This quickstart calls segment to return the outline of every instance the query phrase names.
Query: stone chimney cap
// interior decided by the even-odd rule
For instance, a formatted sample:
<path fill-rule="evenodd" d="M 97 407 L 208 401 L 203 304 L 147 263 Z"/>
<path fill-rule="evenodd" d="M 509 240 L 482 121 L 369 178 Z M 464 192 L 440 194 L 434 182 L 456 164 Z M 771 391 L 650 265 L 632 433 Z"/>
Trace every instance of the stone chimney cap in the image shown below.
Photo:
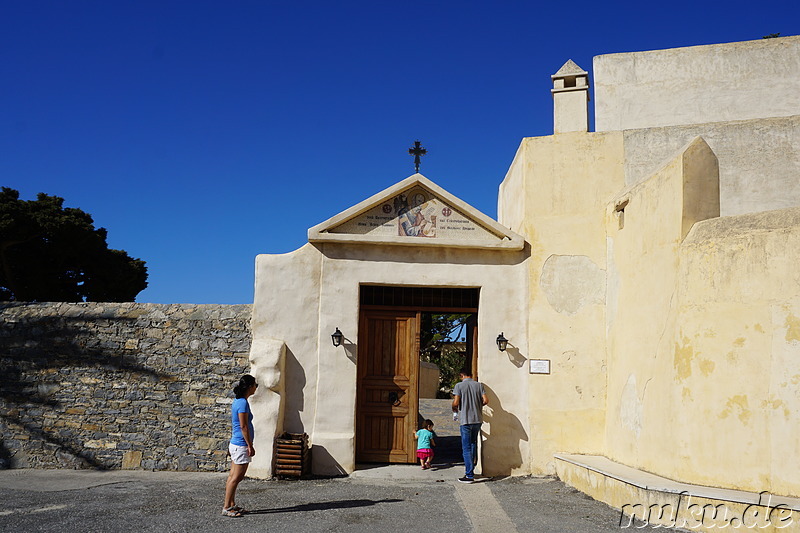
<path fill-rule="evenodd" d="M 588 77 L 588 73 L 580 67 L 570 59 L 554 74 L 550 76 L 552 79 L 584 75 Z"/>

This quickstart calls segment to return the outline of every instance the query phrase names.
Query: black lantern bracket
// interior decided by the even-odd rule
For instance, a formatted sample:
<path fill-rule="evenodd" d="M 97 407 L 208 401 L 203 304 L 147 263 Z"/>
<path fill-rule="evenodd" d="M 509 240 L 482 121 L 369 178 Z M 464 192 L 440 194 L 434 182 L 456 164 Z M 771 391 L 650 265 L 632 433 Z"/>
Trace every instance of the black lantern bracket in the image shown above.
<path fill-rule="evenodd" d="M 335 331 L 331 336 L 332 342 L 334 347 L 339 347 L 342 343 L 344 339 L 344 335 L 343 334 L 337 326 L 335 330 Z"/>
<path fill-rule="evenodd" d="M 497 345 L 499 350 L 502 352 L 506 351 L 508 344 L 508 339 L 505 338 L 503 332 L 501 332 L 498 336 L 496 340 Z"/>

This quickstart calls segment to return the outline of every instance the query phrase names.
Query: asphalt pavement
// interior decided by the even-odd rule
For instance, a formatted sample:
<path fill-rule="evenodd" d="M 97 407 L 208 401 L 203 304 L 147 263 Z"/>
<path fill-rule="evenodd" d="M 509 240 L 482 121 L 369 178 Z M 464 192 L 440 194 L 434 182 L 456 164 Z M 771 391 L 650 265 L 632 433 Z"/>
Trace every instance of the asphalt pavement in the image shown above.
<path fill-rule="evenodd" d="M 365 532 L 410 530 L 442 533 L 476 531 L 585 533 L 619 531 L 619 512 L 551 478 L 520 477 L 499 479 L 481 479 L 473 485 L 460 484 L 454 479 L 461 473 L 450 468 L 422 471 L 417 466 L 396 466 L 373 468 L 346 478 L 260 481 L 245 479 L 239 487 L 237 502 L 251 512 L 240 518 L 228 518 L 220 515 L 226 474 L 127 471 L 47 470 L 0 470 L 0 532 L 178 532 L 201 531 L 229 532 L 256 531 L 285 532 Z"/>
<path fill-rule="evenodd" d="M 226 473 L 66 470 L 0 470 L 0 532 L 88 532 L 235 532 L 266 531 L 282 533 L 408 531 L 438 533 L 493 532 L 513 533 L 532 532 L 585 533 L 620 531 L 620 512 L 550 478 L 519 477 L 509 478 L 480 478 L 472 485 L 455 481 L 464 474 L 458 424 L 452 420 L 449 400 L 420 400 L 420 416 L 434 420 L 438 443 L 432 469 L 426 471 L 415 465 L 361 465 L 350 477 L 268 481 L 244 479 L 237 492 L 237 503 L 251 511 L 241 518 L 228 518 L 221 515 Z"/>

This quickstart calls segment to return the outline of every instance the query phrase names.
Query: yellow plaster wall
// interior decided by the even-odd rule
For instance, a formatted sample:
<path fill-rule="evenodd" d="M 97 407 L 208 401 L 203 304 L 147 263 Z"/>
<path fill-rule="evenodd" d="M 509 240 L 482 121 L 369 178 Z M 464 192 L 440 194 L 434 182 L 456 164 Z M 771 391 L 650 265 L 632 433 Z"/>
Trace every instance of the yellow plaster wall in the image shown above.
<path fill-rule="evenodd" d="M 531 448 L 530 468 L 533 474 L 553 474 L 555 452 L 600 454 L 627 465 L 684 482 L 792 496 L 800 495 L 800 427 L 795 418 L 800 409 L 800 230 L 800 208 L 719 219 L 719 175 L 717 157 L 701 137 L 691 141 L 649 179 L 625 190 L 622 175 L 622 138 L 617 134 L 565 134 L 524 140 L 500 189 L 499 221 L 524 236 L 531 247 L 526 269 L 529 277 L 528 358 L 551 359 L 551 375 L 527 375 Z M 566 305 L 584 290 L 580 305 Z M 595 291 L 598 283 L 603 286 L 602 298 Z M 569 286 L 577 278 L 584 287 Z"/>
<path fill-rule="evenodd" d="M 669 477 L 674 477 L 664 470 L 664 465 L 688 456 L 693 450 L 676 448 L 670 435 L 682 431 L 678 424 L 683 415 L 674 411 L 674 391 L 666 381 L 659 378 L 673 369 L 673 358 L 680 360 L 688 349 L 683 344 L 673 347 L 674 315 L 679 259 L 679 249 L 687 223 L 683 192 L 686 166 L 691 166 L 691 155 L 697 155 L 697 151 L 688 149 L 644 182 L 619 195 L 606 208 L 609 258 L 607 299 L 608 347 L 607 457 L 627 465 L 648 470 Z M 713 159 L 713 153 L 707 150 L 706 156 Z M 617 211 L 624 204 L 624 211 Z"/>
<path fill-rule="evenodd" d="M 550 359 L 551 375 L 532 374 L 527 376 L 531 442 L 530 468 L 533 474 L 555 474 L 553 453 L 569 450 L 574 453 L 603 453 L 605 446 L 605 274 L 606 256 L 604 207 L 624 184 L 622 134 L 618 132 L 598 133 L 577 132 L 524 140 L 500 189 L 499 204 L 499 221 L 525 237 L 532 249 L 528 262 L 529 290 L 529 321 L 528 342 L 530 359 Z"/>
<path fill-rule="evenodd" d="M 699 137 L 649 180 L 616 198 L 606 210 L 609 242 L 607 456 L 616 461 L 679 481 L 759 492 L 765 490 L 789 496 L 800 495 L 800 430 L 795 422 L 800 402 L 800 335 L 795 335 L 795 317 L 800 316 L 800 275 L 797 271 L 800 245 L 800 212 L 796 209 L 716 219 L 718 192 L 714 155 Z M 613 206 L 628 198 L 622 230 Z"/>
<path fill-rule="evenodd" d="M 693 222 L 718 215 L 718 203 L 697 201 L 693 195 L 719 198 L 715 156 L 702 139 L 698 138 L 683 149 L 679 155 L 646 181 L 619 195 L 606 209 L 609 253 L 608 302 L 608 351 L 607 456 L 621 463 L 677 479 L 675 465 L 688 461 L 695 450 L 678 446 L 674 435 L 683 432 L 690 414 L 678 411 L 675 397 L 683 392 L 663 376 L 686 371 L 684 361 L 691 356 L 691 346 L 674 341 L 680 244 Z M 626 202 L 623 212 L 617 211 Z"/>
<path fill-rule="evenodd" d="M 679 476 L 692 476 L 696 482 L 755 491 L 767 490 L 777 494 L 800 496 L 800 428 L 796 417 L 800 409 L 800 296 L 800 208 L 710 220 L 696 226 L 682 246 L 678 291 L 680 299 L 675 338 L 683 346 L 674 359 L 674 370 L 668 383 L 678 393 L 676 409 L 692 416 L 684 416 L 687 431 L 676 434 L 677 445 L 691 451 L 676 467 Z M 704 427 L 707 439 L 699 439 L 697 434 Z"/>

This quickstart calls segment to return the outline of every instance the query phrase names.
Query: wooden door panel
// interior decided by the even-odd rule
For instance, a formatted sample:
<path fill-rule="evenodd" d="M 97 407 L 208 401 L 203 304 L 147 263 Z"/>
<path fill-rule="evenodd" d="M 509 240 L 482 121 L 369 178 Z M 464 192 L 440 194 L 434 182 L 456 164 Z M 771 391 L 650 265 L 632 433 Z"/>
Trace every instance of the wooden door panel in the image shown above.
<path fill-rule="evenodd" d="M 356 461 L 399 462 L 416 462 L 416 456 L 413 435 L 417 414 L 417 391 L 419 314 L 414 312 L 364 311 L 361 316 L 359 331 L 356 439 Z"/>
<path fill-rule="evenodd" d="M 408 455 L 406 451 L 406 435 L 408 431 L 414 431 L 407 425 L 405 417 L 393 418 L 382 416 L 367 416 L 362 417 L 362 444 L 361 455 L 365 461 L 397 462 L 404 463 L 408 461 Z"/>

